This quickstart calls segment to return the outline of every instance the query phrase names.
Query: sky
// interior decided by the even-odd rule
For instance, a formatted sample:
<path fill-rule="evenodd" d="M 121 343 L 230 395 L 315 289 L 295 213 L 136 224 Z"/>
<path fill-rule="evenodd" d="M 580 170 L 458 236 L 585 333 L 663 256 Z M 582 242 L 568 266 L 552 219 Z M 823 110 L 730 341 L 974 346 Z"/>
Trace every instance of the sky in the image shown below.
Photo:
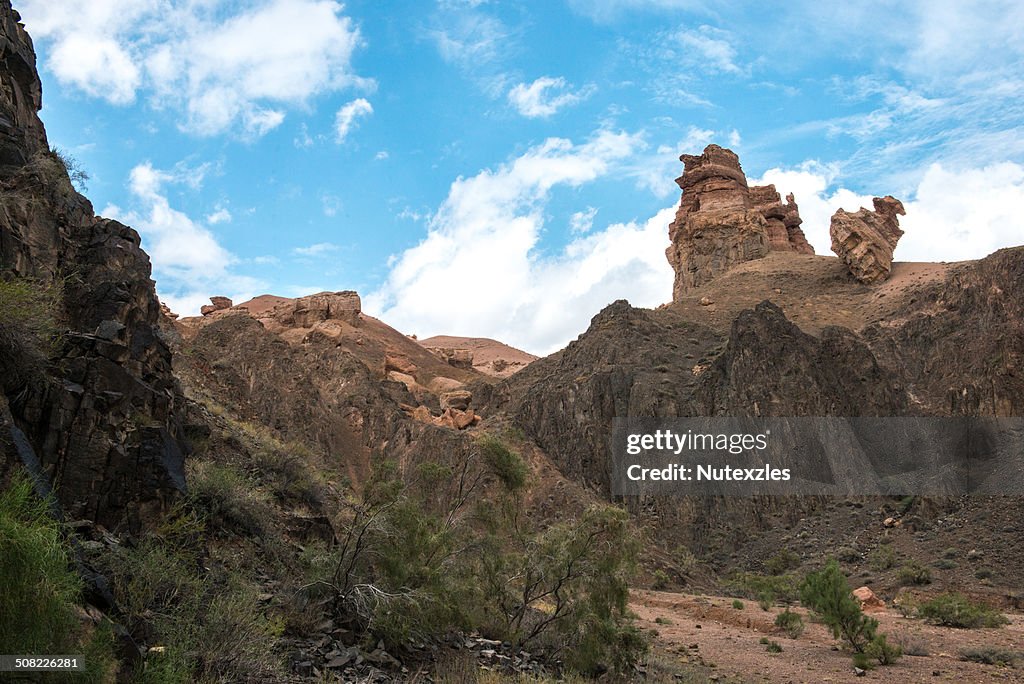
<path fill-rule="evenodd" d="M 99 213 L 135 227 L 151 257 L 158 294 L 176 313 L 194 315 L 211 294 L 241 301 L 266 292 L 286 296 L 351 289 L 361 293 L 364 310 L 408 334 L 492 337 L 540 355 L 559 349 L 586 329 L 592 315 L 617 298 L 648 308 L 671 300 L 672 273 L 663 253 L 679 193 L 680 153 L 698 153 L 712 141 L 738 152 L 751 185 L 772 182 L 782 194 L 794 192 L 816 253 L 829 255 L 828 219 L 837 208 L 871 207 L 871 196 L 893 194 L 907 207 L 897 261 L 958 261 L 1024 242 L 1024 3 L 1012 0 L 827 3 L 805 0 L 778 3 L 689 0 L 350 0 L 14 0 L 37 47 L 43 90 L 42 116 L 52 144 L 75 158 L 89 176 L 86 193 Z"/>

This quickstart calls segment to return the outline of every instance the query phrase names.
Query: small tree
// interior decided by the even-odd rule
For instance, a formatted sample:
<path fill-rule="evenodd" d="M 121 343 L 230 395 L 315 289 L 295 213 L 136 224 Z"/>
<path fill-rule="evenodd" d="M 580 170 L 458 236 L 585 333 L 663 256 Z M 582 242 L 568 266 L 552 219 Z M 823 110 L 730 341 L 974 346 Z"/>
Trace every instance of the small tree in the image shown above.
<path fill-rule="evenodd" d="M 832 559 L 822 571 L 809 573 L 801 589 L 801 602 L 820 615 L 825 625 L 829 627 L 834 637 L 844 639 L 856 653 L 862 653 L 874 637 L 878 626 L 877 621 L 864 615 L 836 561 Z"/>

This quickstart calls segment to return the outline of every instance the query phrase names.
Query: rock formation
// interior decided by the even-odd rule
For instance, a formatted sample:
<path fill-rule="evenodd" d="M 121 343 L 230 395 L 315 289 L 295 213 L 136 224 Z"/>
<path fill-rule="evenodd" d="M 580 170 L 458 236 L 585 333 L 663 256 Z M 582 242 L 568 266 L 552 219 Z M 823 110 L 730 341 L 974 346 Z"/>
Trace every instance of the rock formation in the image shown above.
<path fill-rule="evenodd" d="M 358 317 L 361 311 L 361 301 L 359 295 L 354 291 L 324 292 L 299 298 L 274 311 L 274 317 L 278 318 L 283 324 L 306 328 L 310 328 L 320 322 L 328 320 L 341 320 L 354 325 L 358 322 Z"/>
<path fill-rule="evenodd" d="M 223 296 L 210 296 L 211 305 L 203 305 L 200 310 L 202 315 L 205 316 L 211 314 L 216 311 L 226 310 L 232 307 L 233 303 L 231 299 Z"/>
<path fill-rule="evenodd" d="M 95 216 L 92 205 L 70 183 L 65 162 L 50 149 L 40 120 L 41 92 L 32 44 L 9 0 L 0 1 L 0 186 L 0 285 L 36 294 L 33 315 L 53 318 L 64 334 L 57 340 L 0 344 L 0 476 L 21 464 L 42 484 L 59 483 L 55 493 L 66 515 L 93 520 L 111 528 L 127 523 L 135 529 L 166 507 L 184 487 L 181 394 L 171 370 L 171 355 L 159 326 L 163 318 L 138 233 L 118 222 Z M 25 358 L 33 354 L 50 357 L 33 373 L 7 371 L 26 368 Z"/>
<path fill-rule="evenodd" d="M 684 174 L 676 180 L 683 192 L 674 222 L 669 226 L 670 245 L 665 253 L 675 272 L 673 299 L 677 300 L 690 290 L 706 283 L 739 263 L 764 257 L 770 251 L 787 251 L 808 254 L 814 254 L 799 227 L 801 222 L 793 196 L 787 197 L 788 203 L 784 206 L 774 186 L 748 187 L 747 181 L 736 154 L 717 145 L 708 145 L 701 155 L 683 155 L 679 158 L 684 164 Z"/>
<path fill-rule="evenodd" d="M 886 281 L 891 271 L 893 252 L 903 232 L 899 227 L 897 216 L 906 214 L 902 203 L 891 196 L 873 199 L 874 211 L 863 208 L 853 214 L 840 209 L 832 216 L 830 228 L 831 248 L 847 265 L 855 278 L 866 285 Z"/>

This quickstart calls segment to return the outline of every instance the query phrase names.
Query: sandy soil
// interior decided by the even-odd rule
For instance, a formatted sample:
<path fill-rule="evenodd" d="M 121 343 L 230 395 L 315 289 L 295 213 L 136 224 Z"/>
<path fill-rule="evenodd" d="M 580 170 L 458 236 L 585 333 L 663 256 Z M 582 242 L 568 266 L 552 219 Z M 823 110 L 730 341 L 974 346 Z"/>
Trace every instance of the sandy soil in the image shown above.
<path fill-rule="evenodd" d="M 731 598 L 636 590 L 632 592 L 630 608 L 639 616 L 639 625 L 659 632 L 658 640 L 664 649 L 686 661 L 712 665 L 723 680 L 749 682 L 860 682 L 870 680 L 885 682 L 986 682 L 995 681 L 1024 682 L 1024 669 L 981 664 L 959 660 L 962 649 L 992 647 L 1021 652 L 1024 648 L 1024 615 L 1009 615 L 1013 624 L 1000 628 L 962 630 L 929 625 L 920 620 L 904 618 L 892 609 L 872 614 L 880 623 L 880 630 L 895 641 L 910 638 L 927 648 L 928 656 L 904 656 L 896 665 L 872 669 L 863 677 L 856 677 L 849 653 L 834 649 L 837 643 L 823 625 L 812 623 L 804 610 L 793 608 L 804 617 L 806 630 L 797 640 L 791 639 L 775 630 L 773 622 L 781 607 L 764 612 L 754 601 L 744 601 L 743 609 L 733 608 Z M 782 653 L 772 654 L 759 641 L 763 636 L 776 641 L 783 647 Z"/>

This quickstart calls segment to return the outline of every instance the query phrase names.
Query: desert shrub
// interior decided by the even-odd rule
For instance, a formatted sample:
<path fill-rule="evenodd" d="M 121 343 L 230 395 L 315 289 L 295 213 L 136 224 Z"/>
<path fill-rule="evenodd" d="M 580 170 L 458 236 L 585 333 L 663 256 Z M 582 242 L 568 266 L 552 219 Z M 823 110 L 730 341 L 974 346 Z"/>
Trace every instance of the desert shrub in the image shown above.
<path fill-rule="evenodd" d="M 27 382 L 36 380 L 46 367 L 58 341 L 58 330 L 57 316 L 63 295 L 62 283 L 45 284 L 24 278 L 0 279 L 0 379 L 0 388 L 9 391 L 19 387 Z"/>
<path fill-rule="evenodd" d="M 982 603 L 975 602 L 959 593 L 945 593 L 920 604 L 917 611 L 919 617 L 932 624 L 958 628 L 999 627 L 1009 623 L 1008 619 L 1000 612 Z"/>
<path fill-rule="evenodd" d="M 931 574 L 929 569 L 916 561 L 910 561 L 899 568 L 897 572 L 897 579 L 901 585 L 925 585 L 931 583 Z"/>
<path fill-rule="evenodd" d="M 775 626 L 792 639 L 797 639 L 804 631 L 805 627 L 801 616 L 797 613 L 795 613 L 786 608 L 783 612 L 777 615 L 774 622 Z"/>
<path fill-rule="evenodd" d="M 882 544 L 869 554 L 868 560 L 870 568 L 878 573 L 895 567 L 897 560 L 897 556 L 895 551 L 891 544 Z"/>
<path fill-rule="evenodd" d="M 662 569 L 657 569 L 654 574 L 652 584 L 652 588 L 656 590 L 665 590 L 669 585 L 669 577 Z"/>
<path fill-rule="evenodd" d="M 91 177 L 84 169 L 79 160 L 66 151 L 58 147 L 52 147 L 48 153 L 54 160 L 60 164 L 67 173 L 68 178 L 71 182 L 80 192 L 84 192 L 88 190 L 87 182 Z"/>
<path fill-rule="evenodd" d="M 765 569 L 768 574 L 775 576 L 782 575 L 789 571 L 794 570 L 800 566 L 801 562 L 799 555 L 787 549 L 783 549 L 771 557 L 765 564 Z"/>
<path fill-rule="evenodd" d="M 855 549 L 851 547 L 843 546 L 836 549 L 836 559 L 845 563 L 856 563 L 861 561 L 861 554 Z"/>
<path fill-rule="evenodd" d="M 753 573 L 740 572 L 734 574 L 723 582 L 723 590 L 743 598 L 759 601 L 763 599 L 772 605 L 776 599 L 790 604 L 799 597 L 799 582 L 796 576 L 788 573 L 776 576 L 770 576 Z"/>
<path fill-rule="evenodd" d="M 662 617 L 664 616 L 660 616 L 655 619 L 655 623 L 662 625 L 669 625 L 673 624 L 672 620 L 668 618 Z"/>
<path fill-rule="evenodd" d="M 889 643 L 885 634 L 876 634 L 865 648 L 864 653 L 867 657 L 875 660 L 881 665 L 893 665 L 902 655 L 902 648 L 898 645 Z"/>
<path fill-rule="evenodd" d="M 938 569 L 947 570 L 955 569 L 959 566 L 955 561 L 945 558 L 941 558 L 932 562 L 932 566 Z"/>
<path fill-rule="evenodd" d="M 511 449 L 504 441 L 493 435 L 484 435 L 477 440 L 477 445 L 483 455 L 484 461 L 509 491 L 518 492 L 526 487 L 529 469 L 527 465 L 520 455 Z"/>
<path fill-rule="evenodd" d="M 873 639 L 878 625 L 877 621 L 864 615 L 836 561 L 832 560 L 820 571 L 810 573 L 801 588 L 801 602 L 816 612 L 835 637 L 843 639 L 855 652 L 861 653 Z"/>
<path fill-rule="evenodd" d="M 1014 666 L 1017 661 L 1023 657 L 1021 653 L 1002 648 L 989 646 L 976 648 L 966 649 L 960 652 L 960 659 L 966 661 L 974 662 L 991 665 L 1004 666 Z"/>
<path fill-rule="evenodd" d="M 739 610 L 743 610 L 744 608 L 744 604 L 741 600 L 737 599 L 734 599 L 731 604 L 733 608 Z"/>
<path fill-rule="evenodd" d="M 193 461 L 189 466 L 189 496 L 195 508 L 205 516 L 209 529 L 221 533 L 238 533 L 246 535 L 261 535 L 267 524 L 267 504 L 246 474 L 233 466 L 205 461 Z"/>
<path fill-rule="evenodd" d="M 766 651 L 770 653 L 780 653 L 783 651 L 783 647 L 776 641 L 770 639 L 766 645 Z"/>
<path fill-rule="evenodd" d="M 30 480 L 18 472 L 0 495 L 0 651 L 12 654 L 44 654 L 85 653 L 87 672 L 82 675 L 52 675 L 50 681 L 105 681 L 114 666 L 113 643 L 109 624 L 103 623 L 91 630 L 85 628 L 75 615 L 82 587 L 81 580 L 72 567 L 70 546 L 62 534 L 58 522 L 51 516 L 48 502 L 35 496 Z"/>
<path fill-rule="evenodd" d="M 993 576 L 993 571 L 989 568 L 979 568 L 974 573 L 975 577 L 980 580 L 989 579 Z"/>
<path fill-rule="evenodd" d="M 281 450 L 264 447 L 253 452 L 253 463 L 256 468 L 256 476 L 263 482 L 267 484 L 276 498 L 285 503 L 303 503 L 313 506 L 323 503 L 323 492 L 321 487 L 311 474 L 310 468 L 302 453 L 293 448 Z"/>
<path fill-rule="evenodd" d="M 757 598 L 758 605 L 762 611 L 766 612 L 771 609 L 774 604 L 774 596 L 770 593 L 764 592 L 766 593 L 759 594 Z"/>
<path fill-rule="evenodd" d="M 903 634 L 894 639 L 901 649 L 904 655 L 917 657 L 930 655 L 930 647 L 928 642 L 924 637 L 919 634 Z"/>

